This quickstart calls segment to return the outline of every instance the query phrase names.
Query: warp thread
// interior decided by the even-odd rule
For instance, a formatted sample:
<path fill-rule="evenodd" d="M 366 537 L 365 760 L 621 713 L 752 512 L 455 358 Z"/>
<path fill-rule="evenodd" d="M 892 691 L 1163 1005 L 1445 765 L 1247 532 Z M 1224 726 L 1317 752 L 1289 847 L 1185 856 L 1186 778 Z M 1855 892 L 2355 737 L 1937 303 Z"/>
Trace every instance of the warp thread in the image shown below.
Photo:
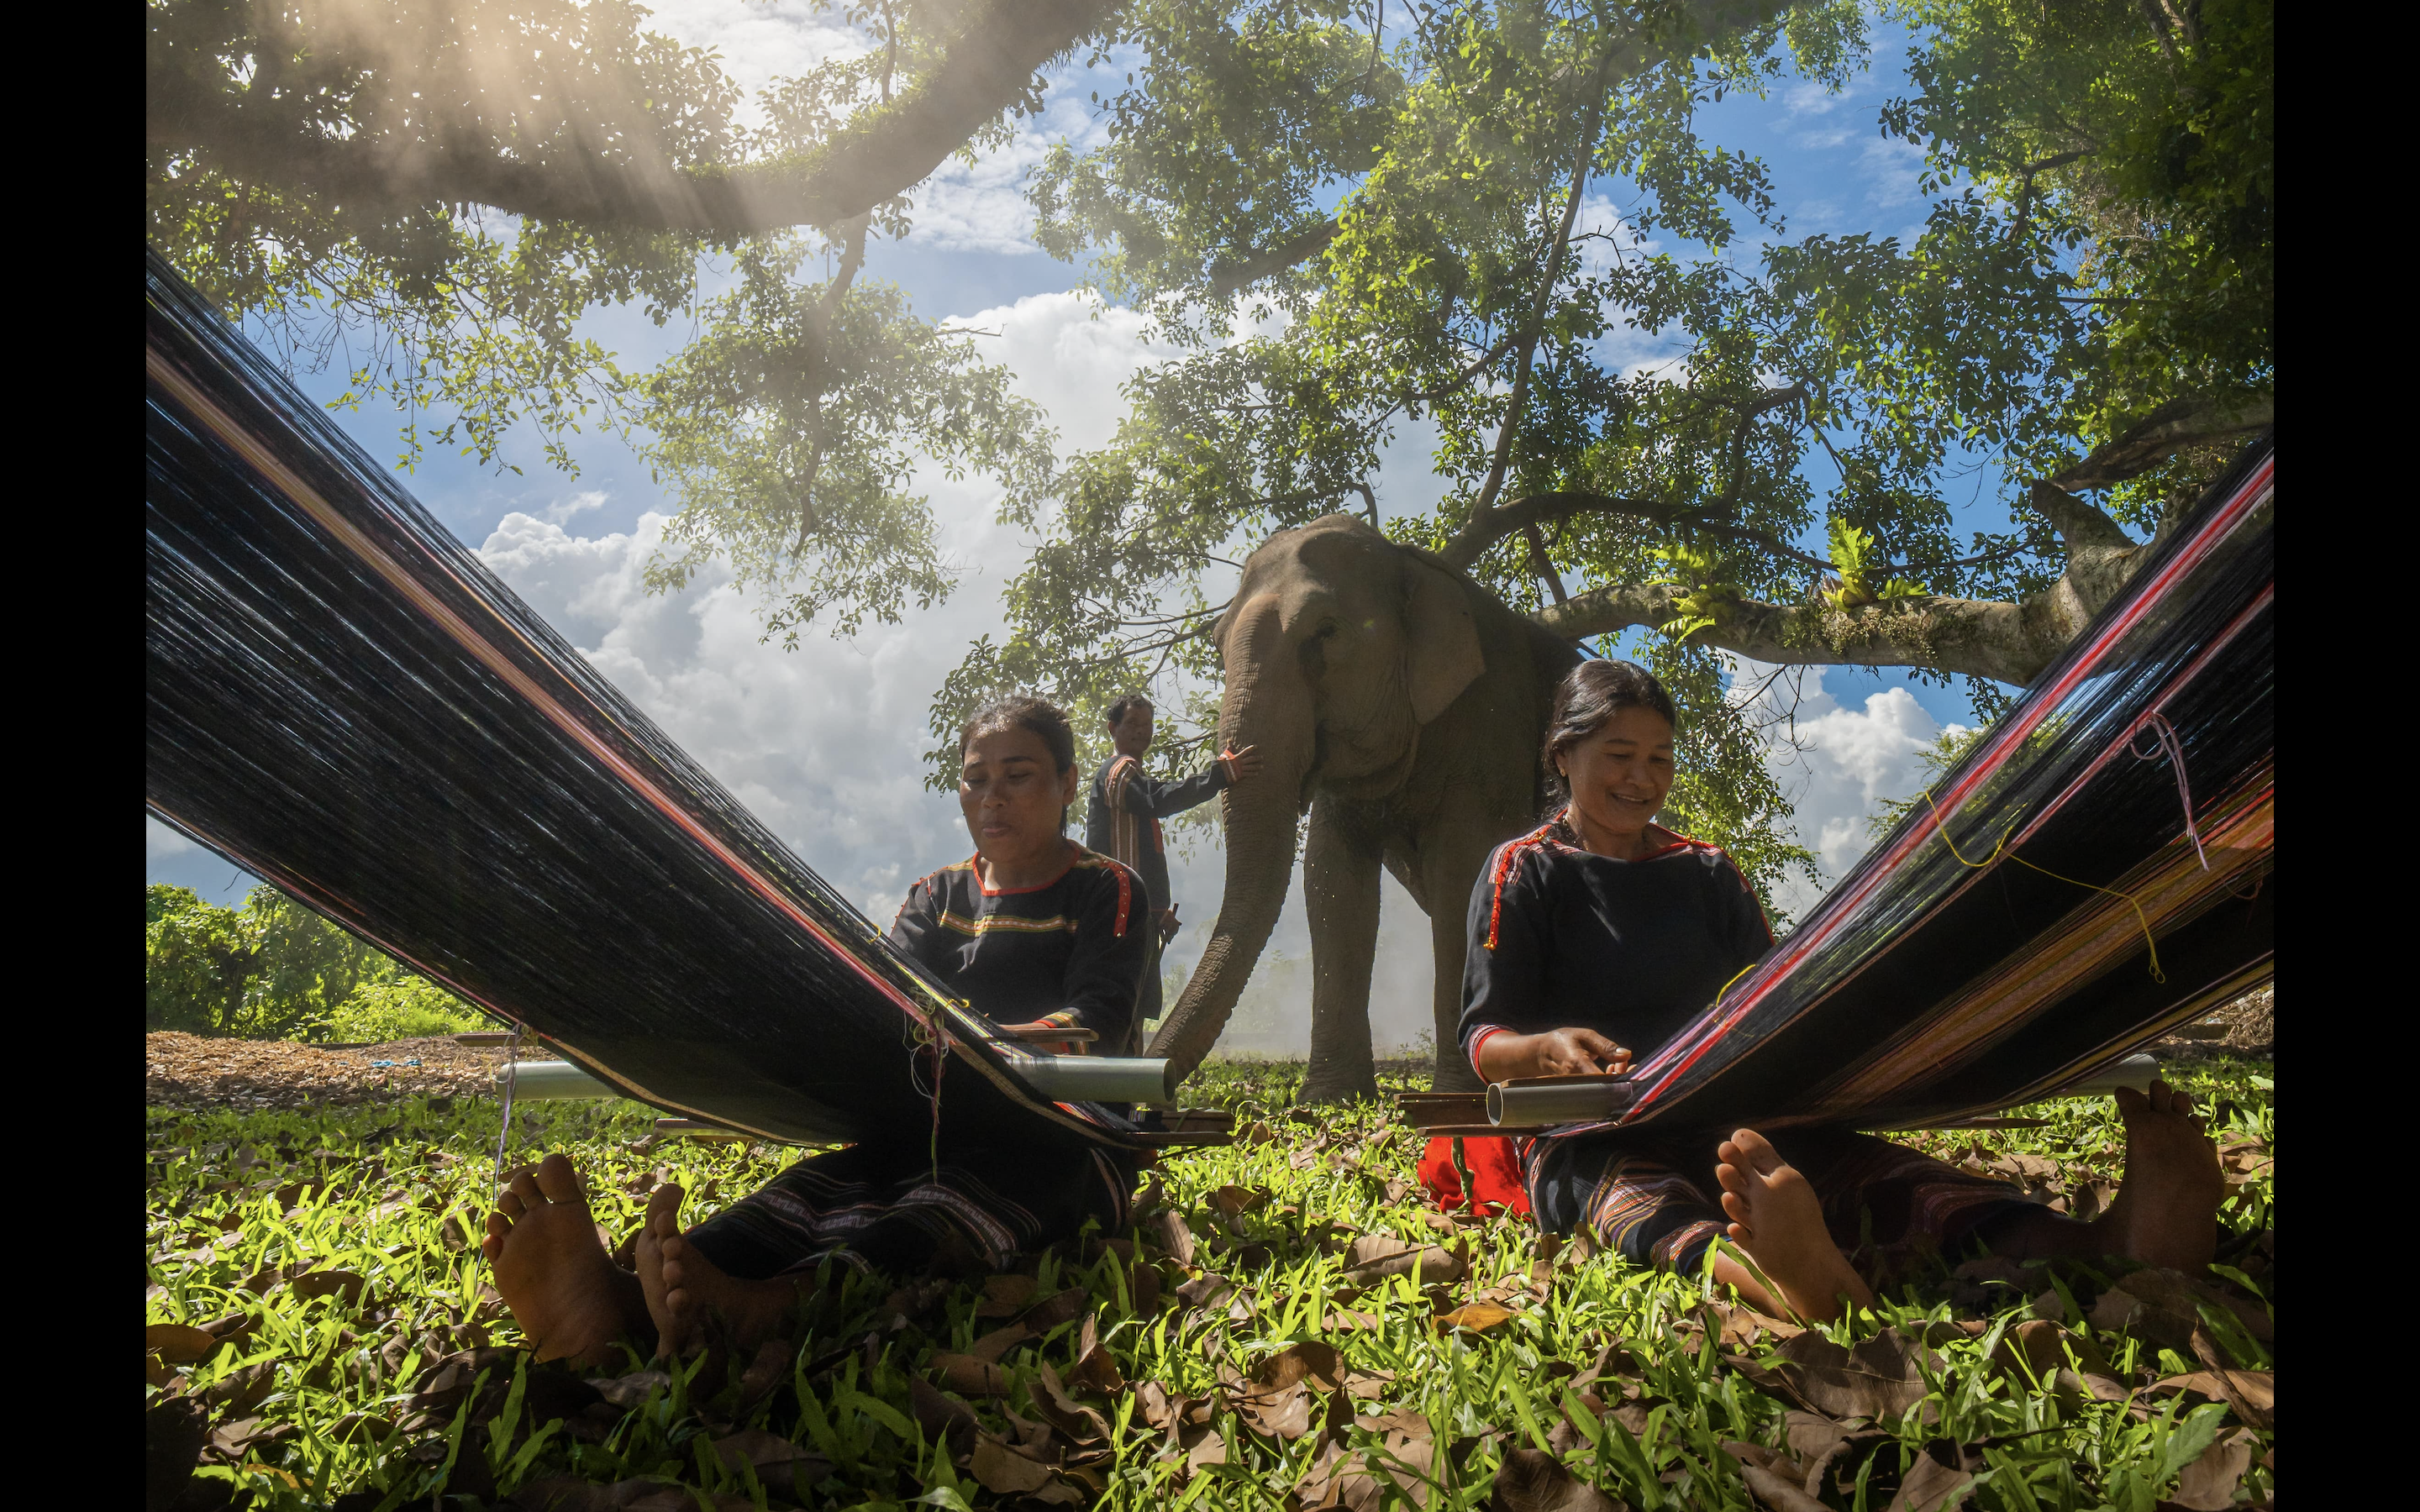
<path fill-rule="evenodd" d="M 494 1182 L 496 1197 L 500 1202 L 504 1183 L 504 1163 L 511 1128 L 514 1093 L 517 1079 L 518 1049 L 523 1027 L 517 1022 L 506 1046 L 506 1057 L 501 1124 L 494 1163 Z"/>
<path fill-rule="evenodd" d="M 2005 858 L 2055 880 L 2120 899 L 2132 908 L 2146 937 L 2151 980 L 2164 984 L 2166 980 L 2157 957 L 2156 938 L 2139 903 L 2129 893 L 2058 874 L 2009 852 Z M 1991 853 L 1980 861 L 1970 860 L 1961 854 L 1947 831 L 1946 820 L 1929 790 L 1923 795 L 1949 854 L 1962 865 L 1973 869 L 1985 869 L 2003 857 L 2005 847 L 2021 816 L 2012 817 L 2000 835 Z"/>
<path fill-rule="evenodd" d="M 2171 764 L 2182 810 L 2185 832 L 2193 843 L 2203 871 L 2209 870 L 2205 849 L 2199 838 L 2185 761 L 2180 740 L 2170 722 L 2157 710 L 2146 714 L 2128 734 L 2128 749 L 2140 761 L 2157 760 L 2164 751 Z M 2148 727 L 2155 733 L 2155 745 L 2149 752 L 2136 748 L 2135 739 Z"/>

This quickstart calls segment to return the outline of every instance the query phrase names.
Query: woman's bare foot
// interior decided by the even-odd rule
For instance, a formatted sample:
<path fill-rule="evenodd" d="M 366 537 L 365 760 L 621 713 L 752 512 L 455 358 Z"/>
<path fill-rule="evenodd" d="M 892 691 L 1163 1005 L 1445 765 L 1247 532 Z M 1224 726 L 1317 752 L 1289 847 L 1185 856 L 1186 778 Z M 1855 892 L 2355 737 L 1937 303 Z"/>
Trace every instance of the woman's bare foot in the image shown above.
<path fill-rule="evenodd" d="M 646 1322 L 647 1316 L 636 1279 L 614 1264 L 604 1248 L 574 1167 L 566 1156 L 556 1153 L 514 1172 L 496 1210 L 489 1215 L 482 1250 L 491 1266 L 497 1289 L 541 1360 L 567 1359 L 582 1366 L 607 1364 L 615 1344 Z"/>
<path fill-rule="evenodd" d="M 638 1275 L 645 1306 L 658 1330 L 658 1357 L 675 1361 L 710 1343 L 744 1355 L 779 1332 L 798 1304 L 800 1281 L 797 1276 L 748 1281 L 732 1278 L 711 1263 L 682 1235 L 678 1213 L 685 1195 L 680 1186 L 667 1183 L 650 1193 L 644 1229 L 637 1244 Z M 707 1338 L 709 1320 L 718 1325 L 712 1339 Z"/>
<path fill-rule="evenodd" d="M 1809 1321 L 1832 1321 L 1841 1315 L 1844 1297 L 1850 1304 L 1870 1306 L 1874 1300 L 1870 1290 L 1832 1241 L 1823 1222 L 1821 1202 L 1808 1182 L 1757 1132 L 1742 1128 L 1718 1147 L 1717 1179 L 1723 1187 L 1722 1205 L 1732 1221 L 1727 1231 L 1782 1294 L 1779 1300 Z"/>
<path fill-rule="evenodd" d="M 2225 1195 L 2225 1181 L 2216 1152 L 2189 1095 L 2154 1079 L 2147 1094 L 2121 1087 L 2115 1096 L 2127 1136 L 2126 1165 L 2120 1191 L 2095 1228 L 2106 1227 L 2106 1248 L 2146 1265 L 2189 1271 L 2208 1265 L 2215 1255 L 2217 1208 Z"/>

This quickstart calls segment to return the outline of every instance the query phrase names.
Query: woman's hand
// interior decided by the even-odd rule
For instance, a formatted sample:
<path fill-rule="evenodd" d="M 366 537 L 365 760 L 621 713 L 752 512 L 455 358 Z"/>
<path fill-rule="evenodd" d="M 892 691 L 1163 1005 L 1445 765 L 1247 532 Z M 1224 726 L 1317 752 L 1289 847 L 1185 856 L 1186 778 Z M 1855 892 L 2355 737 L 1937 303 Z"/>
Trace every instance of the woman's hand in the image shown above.
<path fill-rule="evenodd" d="M 1491 1036 L 1480 1049 L 1481 1073 L 1491 1082 L 1528 1077 L 1626 1072 L 1633 1058 L 1630 1050 L 1588 1028 L 1571 1027 L 1529 1035 L 1498 1034 Z"/>

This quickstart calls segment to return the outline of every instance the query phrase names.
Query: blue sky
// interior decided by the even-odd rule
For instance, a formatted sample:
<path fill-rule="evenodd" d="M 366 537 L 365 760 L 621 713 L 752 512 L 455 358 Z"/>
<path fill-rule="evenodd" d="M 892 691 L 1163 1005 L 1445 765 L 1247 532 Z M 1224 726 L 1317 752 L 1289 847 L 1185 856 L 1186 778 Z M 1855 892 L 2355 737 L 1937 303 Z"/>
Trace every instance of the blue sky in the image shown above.
<path fill-rule="evenodd" d="M 578 479 L 549 471 L 530 436 L 514 435 L 504 453 L 520 473 L 431 454 L 407 482 L 417 496 L 808 860 L 882 919 L 911 880 L 969 848 L 952 799 L 922 789 L 924 704 L 974 634 L 999 629 L 998 594 L 1021 556 L 1021 542 L 995 521 L 979 480 L 923 479 L 965 579 L 947 605 L 843 641 L 812 639 L 796 654 L 757 643 L 752 602 L 712 573 L 680 595 L 648 596 L 636 580 L 659 521 L 675 508 L 626 447 L 609 437 L 587 438 Z M 1118 383 L 1153 356 L 1134 312 L 1104 309 L 1073 292 L 1080 275 L 1032 245 L 1017 185 L 1050 140 L 1086 137 L 1088 79 L 1069 70 L 1042 117 L 1015 143 L 972 167 L 951 163 L 920 193 L 913 237 L 872 249 L 866 274 L 899 283 L 923 315 L 953 316 L 1001 332 L 987 343 L 1060 429 L 1062 453 L 1106 440 L 1119 415 Z M 1785 84 L 1767 100 L 1733 95 L 1706 117 L 1716 139 L 1766 159 L 1792 237 L 1819 231 L 1905 235 L 1922 222 L 1913 150 L 1879 136 L 1875 113 L 1903 85 L 1899 46 L 1884 39 L 1872 69 L 1838 96 Z M 1879 799 L 1915 790 L 1915 748 L 1972 714 L 1962 691 L 1914 686 L 1897 674 L 1836 670 L 1809 682 L 1802 726 L 1812 751 L 1788 757 L 1783 779 L 1798 795 L 1802 836 L 1838 870 L 1863 849 L 1863 819 Z M 718 46 L 744 85 L 801 68 L 844 39 L 800 5 L 693 0 L 657 7 L 655 24 L 688 42 Z M 1390 881 L 1374 1011 L 1382 1037 L 1406 1041 L 1428 1018 L 1425 924 Z M 1241 1021 L 1272 1050 L 1305 1042 L 1293 1002 L 1308 941 L 1296 901 Z M 234 867 L 149 824 L 146 876 L 232 902 L 251 884 Z M 1215 915 L 1223 862 L 1214 837 L 1195 836 L 1175 858 L 1175 889 L 1188 928 L 1170 955 L 1187 964 Z M 626 366 L 646 366 L 679 345 L 684 328 L 655 329 L 634 312 L 606 312 L 588 325 Z M 375 457 L 399 455 L 397 415 L 380 404 L 338 418 Z M 1402 475 L 1380 479 L 1381 497 L 1396 508 L 1426 506 L 1418 447 L 1401 445 Z M 323 402 L 342 391 L 342 373 L 301 374 L 297 381 Z M 2006 517 L 1987 503 L 1965 529 L 1996 527 Z"/>

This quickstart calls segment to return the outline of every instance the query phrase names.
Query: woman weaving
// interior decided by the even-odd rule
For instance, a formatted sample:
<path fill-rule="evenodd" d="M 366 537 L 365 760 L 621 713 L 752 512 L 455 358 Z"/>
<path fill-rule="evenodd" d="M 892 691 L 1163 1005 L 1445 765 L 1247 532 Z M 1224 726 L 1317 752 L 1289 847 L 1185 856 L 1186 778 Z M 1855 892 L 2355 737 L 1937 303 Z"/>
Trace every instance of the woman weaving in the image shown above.
<path fill-rule="evenodd" d="M 1089 1218 L 1109 1228 L 1125 1223 L 1136 1169 L 1129 1159 L 1072 1139 L 1045 1148 L 963 1144 L 861 1145 L 803 1158 L 756 1192 L 684 1233 L 678 1221 L 683 1191 L 668 1183 L 651 1194 L 630 1271 L 618 1266 L 600 1243 L 575 1168 L 561 1153 L 514 1174 L 483 1242 L 500 1292 L 541 1358 L 601 1364 L 622 1338 L 655 1334 L 659 1355 L 677 1356 L 701 1340 L 701 1324 L 717 1319 L 734 1346 L 746 1350 L 779 1327 L 826 1258 L 892 1273 L 1000 1271 L 1016 1254 L 1075 1236 Z M 1063 713 L 1039 700 L 1009 699 L 982 711 L 962 729 L 959 802 L 977 855 L 917 882 L 901 909 L 890 940 L 990 1019 L 1037 1039 L 1051 1028 L 1089 1031 L 1093 1043 L 1125 1043 L 1152 920 L 1140 884 L 1129 871 L 1064 839 L 1063 819 L 1079 786 L 1072 733 Z"/>
<path fill-rule="evenodd" d="M 1717 1248 L 1713 1274 L 1760 1308 L 1829 1321 L 1926 1251 L 1950 1253 L 1980 1245 L 2013 1258 L 2115 1256 L 2180 1269 L 2211 1261 L 2224 1178 L 2186 1095 L 2155 1081 L 2149 1093 L 2117 1093 L 2128 1137 L 2126 1183 L 2106 1215 L 2086 1223 L 2025 1200 L 2017 1190 L 1869 1135 L 1832 1129 L 1618 1131 L 1527 1141 L 1523 1184 L 1541 1227 L 1563 1233 L 1585 1222 L 1633 1262 L 1694 1273 L 1718 1235 L 1730 1237 L 1756 1268 Z M 1687 1025 L 1772 944 L 1760 903 L 1725 854 L 1652 824 L 1675 779 L 1674 705 L 1653 676 L 1632 664 L 1593 659 L 1574 670 L 1559 688 L 1543 754 L 1550 784 L 1565 801 L 1552 823 L 1497 849 L 1473 891 L 1461 1029 L 1462 1046 L 1484 1080 L 1625 1071 Z"/>

